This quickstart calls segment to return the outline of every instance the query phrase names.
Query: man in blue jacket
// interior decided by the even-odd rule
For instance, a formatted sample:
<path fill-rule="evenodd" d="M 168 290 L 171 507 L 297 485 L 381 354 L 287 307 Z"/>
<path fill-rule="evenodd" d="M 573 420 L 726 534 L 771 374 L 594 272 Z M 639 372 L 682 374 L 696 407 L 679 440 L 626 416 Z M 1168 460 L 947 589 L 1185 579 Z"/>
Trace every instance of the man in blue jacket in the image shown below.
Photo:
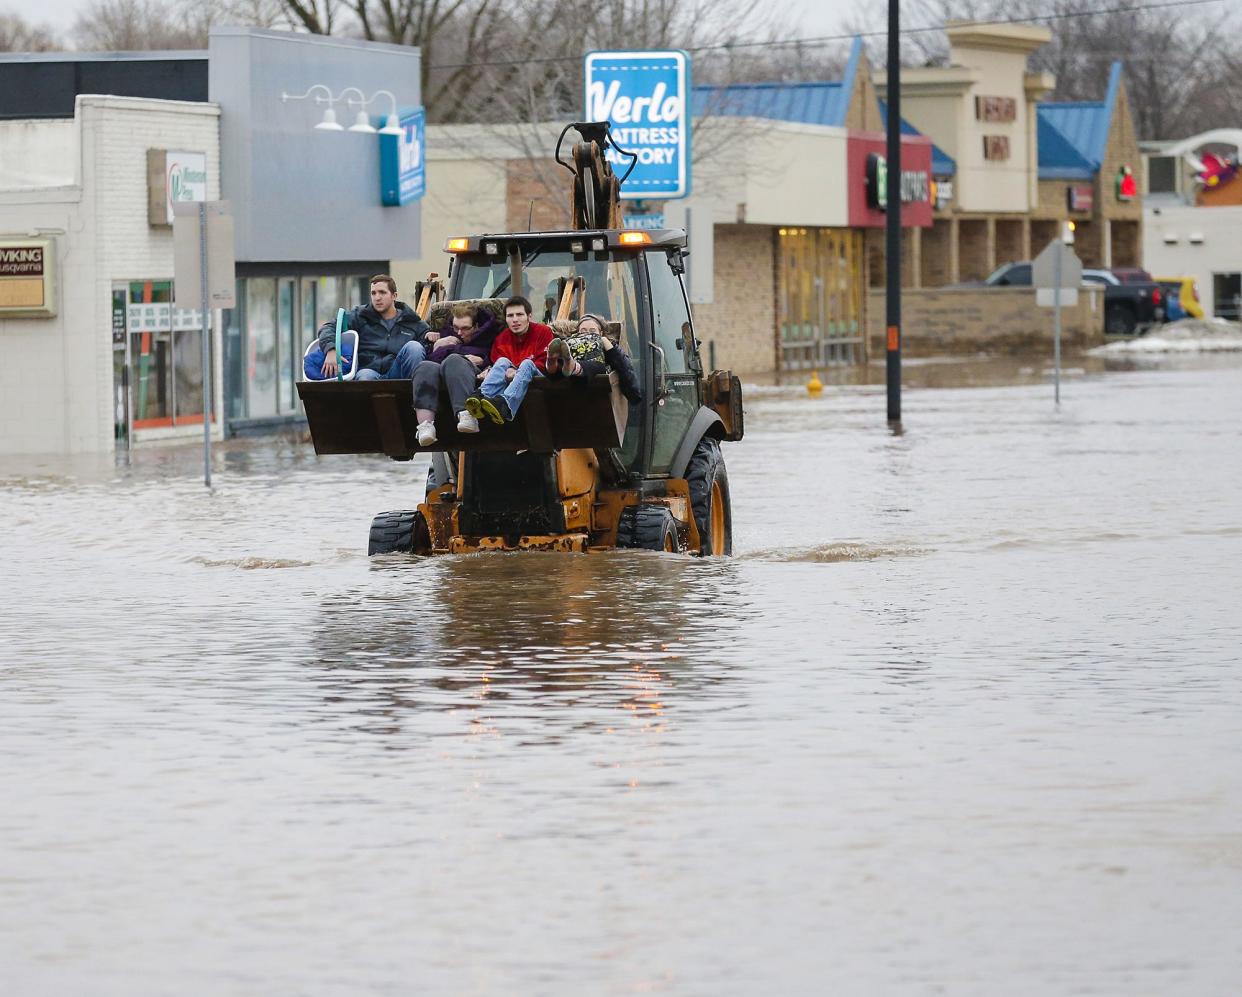
<path fill-rule="evenodd" d="M 396 299 L 396 284 L 394 278 L 386 274 L 378 274 L 370 280 L 370 305 L 356 307 L 348 316 L 346 328 L 357 331 L 359 336 L 356 380 L 410 379 L 414 370 L 426 357 L 429 326 L 408 305 Z M 335 350 L 336 321 L 329 321 L 320 328 L 318 343 L 324 354 L 322 373 L 324 378 L 336 377 L 338 361 Z"/>

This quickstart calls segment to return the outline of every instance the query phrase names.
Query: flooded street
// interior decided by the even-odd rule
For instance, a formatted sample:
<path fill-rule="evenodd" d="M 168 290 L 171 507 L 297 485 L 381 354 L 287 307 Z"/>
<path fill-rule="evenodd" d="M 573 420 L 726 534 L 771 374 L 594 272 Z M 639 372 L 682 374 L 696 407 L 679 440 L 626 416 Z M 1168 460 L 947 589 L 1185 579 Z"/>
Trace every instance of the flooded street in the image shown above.
<path fill-rule="evenodd" d="M 816 399 L 795 385 L 748 389 L 746 441 L 724 447 L 733 494 L 736 558 L 710 560 L 629 552 L 367 559 L 367 527 L 374 512 L 415 504 L 426 464 L 314 455 L 308 443 L 233 441 L 216 450 L 214 492 L 204 490 L 196 447 L 136 451 L 132 458 L 6 458 L 0 468 L 6 595 L 0 619 L 0 993 L 16 995 L 695 994 L 1235 994 L 1242 970 L 1242 357 L 1144 363 L 1116 371 L 1084 360 L 1065 377 L 1059 413 L 1042 365 L 910 366 L 903 436 L 885 427 L 883 385 L 831 385 Z"/>

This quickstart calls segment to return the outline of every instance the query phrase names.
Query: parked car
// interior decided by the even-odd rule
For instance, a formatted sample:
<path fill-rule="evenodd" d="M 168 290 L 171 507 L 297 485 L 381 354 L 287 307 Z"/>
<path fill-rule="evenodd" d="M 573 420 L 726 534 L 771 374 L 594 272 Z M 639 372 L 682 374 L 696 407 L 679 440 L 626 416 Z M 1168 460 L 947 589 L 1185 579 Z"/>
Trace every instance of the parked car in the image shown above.
<path fill-rule="evenodd" d="M 1145 270 L 1134 268 L 1101 269 L 1093 268 L 1083 270 L 1082 279 L 1084 286 L 1104 286 L 1105 332 L 1110 335 L 1134 335 L 1164 320 L 1164 292 Z M 983 282 L 985 286 L 1032 286 L 1032 263 L 1023 261 L 1003 264 Z"/>
<path fill-rule="evenodd" d="M 1173 314 L 1171 308 L 1167 309 L 1169 321 L 1187 317 L 1202 319 L 1206 316 L 1198 296 L 1197 283 L 1193 277 L 1179 276 L 1158 276 L 1154 279 L 1166 291 L 1166 295 L 1176 293 L 1180 308 L 1185 314 L 1178 316 Z"/>
<path fill-rule="evenodd" d="M 1166 320 L 1164 292 L 1147 271 L 1140 268 L 1093 268 L 1083 270 L 1083 283 L 1095 283 L 1105 286 L 1105 332 L 1109 335 L 1132 335 L 1145 331 L 1153 325 Z"/>

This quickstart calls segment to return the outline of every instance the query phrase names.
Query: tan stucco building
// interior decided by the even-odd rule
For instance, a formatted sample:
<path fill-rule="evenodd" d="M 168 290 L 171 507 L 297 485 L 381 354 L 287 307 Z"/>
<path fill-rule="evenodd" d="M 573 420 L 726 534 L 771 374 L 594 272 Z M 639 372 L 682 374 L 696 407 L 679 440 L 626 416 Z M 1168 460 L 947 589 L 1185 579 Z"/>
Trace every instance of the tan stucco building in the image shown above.
<path fill-rule="evenodd" d="M 1075 250 L 1088 266 L 1135 266 L 1141 264 L 1141 206 L 1138 197 L 1119 197 L 1118 175 L 1138 170 L 1141 159 L 1119 64 L 1114 65 L 1103 101 L 1045 102 L 1055 87 L 1053 76 L 1027 70 L 1028 56 L 1052 37 L 1047 28 L 1024 25 L 980 25 L 961 23 L 946 27 L 950 43 L 949 66 L 902 71 L 902 119 L 935 141 L 938 190 L 935 222 L 930 230 L 909 232 L 904 283 L 911 287 L 931 287 L 983 278 L 1003 262 L 1032 259 L 1070 220 L 1075 223 Z M 877 74 L 877 88 L 886 93 L 886 77 Z"/>

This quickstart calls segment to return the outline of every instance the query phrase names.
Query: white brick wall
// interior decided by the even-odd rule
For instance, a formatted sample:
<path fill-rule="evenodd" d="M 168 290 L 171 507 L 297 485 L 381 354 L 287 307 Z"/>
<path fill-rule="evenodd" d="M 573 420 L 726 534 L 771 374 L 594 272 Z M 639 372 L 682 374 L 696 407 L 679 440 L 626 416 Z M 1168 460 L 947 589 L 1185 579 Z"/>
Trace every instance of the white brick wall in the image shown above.
<path fill-rule="evenodd" d="M 219 198 L 219 111 L 213 105 L 128 98 L 79 96 L 76 116 L 81 184 L 77 187 L 0 193 L 0 234 L 21 235 L 36 230 L 53 234 L 57 242 L 59 306 L 57 318 L 0 320 L 0 350 L 13 361 L 0 364 L 0 453 L 108 451 L 113 447 L 113 359 L 111 343 L 111 296 L 113 281 L 172 279 L 173 273 L 172 229 L 152 229 L 147 220 L 146 152 L 148 148 L 203 150 L 208 156 L 208 199 Z M 218 334 L 215 384 L 221 385 Z M 218 389 L 215 410 L 221 409 Z"/>

